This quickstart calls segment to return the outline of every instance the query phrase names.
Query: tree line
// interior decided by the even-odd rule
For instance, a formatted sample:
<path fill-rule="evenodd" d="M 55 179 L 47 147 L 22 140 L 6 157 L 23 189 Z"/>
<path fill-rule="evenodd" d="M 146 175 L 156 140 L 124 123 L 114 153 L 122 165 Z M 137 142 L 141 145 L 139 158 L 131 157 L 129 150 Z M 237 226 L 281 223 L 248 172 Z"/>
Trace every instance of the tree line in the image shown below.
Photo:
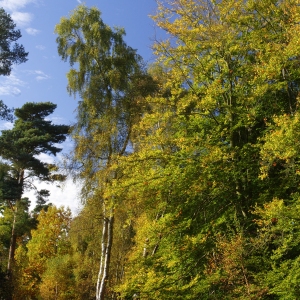
<path fill-rule="evenodd" d="M 156 59 L 151 65 L 146 65 L 136 51 L 124 42 L 124 29 L 115 29 L 102 22 L 100 10 L 80 5 L 56 26 L 58 53 L 70 66 L 67 91 L 79 98 L 75 126 L 55 125 L 45 119 L 56 107 L 50 103 L 28 103 L 15 111 L 16 120 L 12 130 L 2 131 L 0 138 L 2 215 L 0 219 L 1 297 L 5 299 L 279 299 L 298 299 L 300 295 L 299 280 L 300 228 L 299 163 L 299 102 L 300 4 L 298 0 L 247 0 L 162 0 L 157 2 L 157 13 L 152 17 L 158 26 L 168 33 L 167 39 L 154 42 L 153 49 Z M 61 150 L 55 145 L 65 140 L 67 132 L 73 138 L 74 148 L 65 166 L 82 185 L 81 197 L 84 209 L 74 218 L 68 209 L 47 205 L 43 197 L 48 195 L 48 191 L 40 191 L 40 205 L 35 212 L 28 212 L 28 199 L 22 199 L 27 179 L 32 177 L 52 181 L 65 179 L 57 167 L 44 164 L 35 156 L 41 153 L 56 154 Z"/>

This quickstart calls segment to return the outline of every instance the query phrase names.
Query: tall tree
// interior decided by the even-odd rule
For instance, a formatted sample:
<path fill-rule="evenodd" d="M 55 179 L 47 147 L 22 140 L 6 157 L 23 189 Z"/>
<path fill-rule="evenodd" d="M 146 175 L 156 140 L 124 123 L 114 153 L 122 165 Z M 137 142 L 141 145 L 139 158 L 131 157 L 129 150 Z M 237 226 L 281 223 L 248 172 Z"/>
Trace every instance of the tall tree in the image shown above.
<path fill-rule="evenodd" d="M 11 273 L 15 250 L 17 236 L 15 230 L 18 204 L 21 200 L 23 192 L 34 187 L 32 180 L 35 179 L 49 182 L 62 179 L 64 177 L 56 173 L 58 169 L 55 165 L 44 163 L 37 156 L 43 153 L 51 155 L 55 155 L 63 150 L 55 145 L 61 143 L 65 140 L 69 130 L 69 126 L 63 125 L 54 125 L 51 121 L 46 119 L 56 108 L 55 104 L 48 102 L 41 102 L 39 103 L 26 103 L 20 108 L 15 110 L 15 115 L 17 119 L 14 124 L 14 127 L 10 130 L 3 130 L 0 139 L 0 155 L 6 161 L 9 166 L 7 176 L 11 182 L 13 182 L 16 188 L 12 190 L 13 194 L 9 194 L 4 199 L 14 212 L 14 219 L 12 227 L 12 231 L 8 263 L 8 274 Z"/>
<path fill-rule="evenodd" d="M 296 169 L 295 161 L 279 161 L 291 154 L 289 150 L 283 155 L 285 147 L 277 141 L 276 150 L 281 151 L 279 159 L 274 162 L 269 154 L 274 144 L 263 147 L 263 143 L 275 141 L 277 132 L 265 139 L 266 131 L 275 129 L 271 126 L 281 114 L 292 115 L 290 126 L 297 118 L 299 83 L 299 42 L 299 1 L 236 1 L 177 0 L 173 1 L 158 1 L 159 7 L 158 13 L 154 18 L 159 26 L 168 32 L 168 40 L 155 43 L 155 48 L 161 68 L 164 72 L 161 94 L 149 100 L 152 109 L 148 114 L 144 114 L 135 144 L 139 146 L 132 156 L 124 157 L 123 181 L 115 188 L 115 194 L 122 193 L 127 198 L 134 198 L 148 213 L 141 214 L 136 221 L 136 246 L 132 249 L 128 271 L 124 284 L 120 289 L 125 297 L 131 297 L 135 293 L 146 299 L 212 299 L 230 295 L 234 298 L 247 299 L 269 294 L 259 283 L 254 269 L 261 270 L 262 261 L 255 254 L 249 259 L 248 241 L 257 234 L 251 207 L 258 203 L 270 202 L 277 197 L 293 201 L 293 194 L 299 193 L 299 181 L 296 176 L 286 177 L 290 170 L 287 166 Z M 261 164 L 266 164 L 266 180 L 261 180 Z M 268 161 L 262 163 L 262 153 L 268 157 Z M 222 266 L 215 272 L 209 266 Z M 146 254 L 143 260 L 143 248 Z"/>
<path fill-rule="evenodd" d="M 114 216 L 114 210 L 119 199 L 111 195 L 106 195 L 112 180 L 118 178 L 118 171 L 110 169 L 120 156 L 126 155 L 130 147 L 130 142 L 133 126 L 140 117 L 143 106 L 143 100 L 154 88 L 153 81 L 143 68 L 140 56 L 123 41 L 124 29 L 112 29 L 102 21 L 99 10 L 80 5 L 69 18 L 62 18 L 60 23 L 56 27 L 58 51 L 63 60 L 69 60 L 71 68 L 68 74 L 68 89 L 70 94 L 79 95 L 81 100 L 78 104 L 77 123 L 73 132 L 75 143 L 74 159 L 82 164 L 80 176 L 85 182 L 83 192 L 90 197 L 94 197 L 101 201 L 103 206 L 102 216 L 103 220 L 101 259 L 97 284 L 96 299 L 104 299 L 106 285 L 109 274 L 109 268 L 113 236 Z"/>

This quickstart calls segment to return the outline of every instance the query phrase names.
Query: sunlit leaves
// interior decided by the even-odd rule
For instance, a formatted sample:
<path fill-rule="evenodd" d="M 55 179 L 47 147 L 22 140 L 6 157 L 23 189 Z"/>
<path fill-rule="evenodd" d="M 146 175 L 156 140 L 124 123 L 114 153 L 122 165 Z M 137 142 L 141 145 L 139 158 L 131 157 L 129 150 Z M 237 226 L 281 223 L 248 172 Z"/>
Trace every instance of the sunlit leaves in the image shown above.
<path fill-rule="evenodd" d="M 137 209 L 143 209 L 143 213 L 136 220 L 136 247 L 131 250 L 128 276 L 121 289 L 128 297 L 140 291 L 141 297 L 157 299 L 190 298 L 209 299 L 209 295 L 221 297 L 225 295 L 243 299 L 263 296 L 271 293 L 267 285 L 259 284 L 258 276 L 264 267 L 267 273 L 271 268 L 267 254 L 260 261 L 261 250 L 253 239 L 256 224 L 252 222 L 253 206 L 257 203 L 267 203 L 276 197 L 284 197 L 290 201 L 299 188 L 297 176 L 297 141 L 298 69 L 298 20 L 299 16 L 298 1 L 159 1 L 157 15 L 153 17 L 157 24 L 170 35 L 167 41 L 157 41 L 154 46 L 158 59 L 152 70 L 153 76 L 159 80 L 159 94 L 148 98 L 150 108 L 135 127 L 134 152 L 131 156 L 120 159 L 114 167 L 122 169 L 122 182 L 114 182 L 110 194 L 125 195 L 130 199 L 136 199 Z M 209 275 L 202 266 L 213 262 L 214 258 L 220 265 Z M 143 248 L 147 248 L 148 256 L 141 262 Z M 261 180 L 261 171 L 268 175 L 268 179 Z M 191 271 L 190 263 L 197 267 Z M 157 241 L 158 233 L 162 237 Z M 185 288 L 190 286 L 189 293 Z"/>
<path fill-rule="evenodd" d="M 60 257 L 71 253 L 70 243 L 67 239 L 68 232 L 70 227 L 71 217 L 71 212 L 68 208 L 66 211 L 63 207 L 57 208 L 54 206 L 50 206 L 46 213 L 43 209 L 37 218 L 39 223 L 38 224 L 37 229 L 32 231 L 32 237 L 26 246 L 21 247 L 17 249 L 16 260 L 19 267 L 18 289 L 15 292 L 16 295 L 38 295 L 41 281 L 41 277 L 43 280 L 43 275 L 47 270 L 45 282 L 51 274 L 52 271 L 53 273 L 51 260 L 56 257 Z"/>

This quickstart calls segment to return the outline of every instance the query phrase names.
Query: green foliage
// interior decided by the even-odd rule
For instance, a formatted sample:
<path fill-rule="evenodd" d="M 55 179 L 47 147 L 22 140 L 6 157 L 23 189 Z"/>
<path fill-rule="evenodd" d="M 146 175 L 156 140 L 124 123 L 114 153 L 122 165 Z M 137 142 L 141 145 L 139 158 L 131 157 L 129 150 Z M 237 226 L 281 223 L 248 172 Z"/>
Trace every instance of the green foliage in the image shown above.
<path fill-rule="evenodd" d="M 46 270 L 42 277 L 42 281 L 40 285 L 40 295 L 41 299 L 45 299 L 51 300 L 58 299 L 62 300 L 77 299 L 75 289 L 75 277 L 73 271 L 74 264 L 69 256 L 59 256 L 48 260 Z"/>
<path fill-rule="evenodd" d="M 26 62 L 27 60 L 28 53 L 26 53 L 23 46 L 15 43 L 21 36 L 20 30 L 15 30 L 16 25 L 9 14 L 8 15 L 2 7 L 0 10 L 0 20 L 1 24 L 0 41 L 0 47 L 1 51 L 0 60 L 1 64 L 0 71 L 0 75 L 9 75 L 11 71 L 12 64 L 18 64 Z"/>
<path fill-rule="evenodd" d="M 5 120 L 12 122 L 14 119 L 13 113 L 14 109 L 9 109 L 4 103 L 1 99 L 0 101 L 0 119 Z"/>
<path fill-rule="evenodd" d="M 24 46 L 15 42 L 21 37 L 20 30 L 15 29 L 16 26 L 11 17 L 2 7 L 0 10 L 0 22 L 1 26 L 0 37 L 0 75 L 8 76 L 11 72 L 13 64 L 18 64 L 23 63 L 27 61 L 28 52 L 25 52 Z M 0 99 L 0 119 L 4 120 L 13 121 L 14 119 L 13 113 L 14 109 L 9 109 Z"/>
<path fill-rule="evenodd" d="M 69 236 L 73 251 L 72 259 L 76 264 L 73 269 L 76 287 L 76 299 L 95 299 L 95 293 L 97 276 L 99 268 L 99 264 L 101 253 L 100 249 L 101 249 L 102 216 L 101 203 L 98 201 L 93 201 L 89 200 L 78 216 L 75 217 L 72 221 Z"/>
<path fill-rule="evenodd" d="M 156 90 L 156 84 L 143 67 L 141 57 L 123 41 L 124 30 L 110 27 L 103 23 L 99 9 L 94 8 L 90 9 L 83 5 L 79 5 L 72 13 L 69 18 L 62 18 L 60 22 L 56 27 L 58 51 L 63 60 L 69 61 L 71 68 L 67 75 L 68 79 L 68 90 L 71 95 L 79 95 L 81 99 L 78 106 L 77 122 L 73 129 L 72 135 L 75 141 L 75 147 L 72 159 L 82 166 L 76 176 L 84 181 L 82 194 L 85 201 L 97 201 L 101 204 L 102 216 L 102 248 L 99 259 L 101 261 L 96 295 L 96 299 L 103 299 L 104 289 L 100 290 L 100 286 L 104 287 L 109 281 L 109 274 L 110 260 L 116 258 L 112 256 L 112 238 L 115 226 L 114 222 L 115 208 L 123 199 L 110 194 L 110 187 L 113 179 L 117 180 L 121 174 L 113 167 L 119 158 L 128 154 L 131 150 L 131 144 L 133 128 L 140 118 L 145 110 L 145 98 Z M 123 263 L 116 263 L 123 266 Z"/>
<path fill-rule="evenodd" d="M 28 245 L 28 260 L 42 262 L 40 271 L 35 271 L 36 284 L 45 299 L 75 297 L 88 299 L 105 297 L 131 299 L 136 295 L 142 299 L 299 299 L 299 156 L 299 34 L 299 1 L 243 0 L 206 1 L 198 0 L 158 1 L 158 12 L 153 18 L 157 24 L 168 33 L 168 39 L 154 44 L 157 61 L 146 71 L 139 56 L 123 40 L 124 30 L 112 29 L 103 23 L 99 10 L 81 5 L 67 18 L 63 18 L 56 28 L 59 56 L 70 63 L 71 69 L 68 74 L 68 92 L 81 98 L 78 107 L 77 122 L 72 132 L 75 143 L 73 161 L 82 165 L 76 175 L 83 181 L 84 210 L 73 220 L 69 236 L 72 252 L 56 252 L 52 255 L 39 255 L 41 248 Z M 105 293 L 99 296 L 96 281 L 103 279 L 107 287 Z M 101 261 L 98 279 L 96 264 Z M 113 245 L 108 241 L 113 232 Z M 60 283 L 55 285 L 55 278 L 60 278 Z M 43 233 L 39 232 L 39 239 L 43 240 Z"/>
<path fill-rule="evenodd" d="M 52 205 L 51 203 L 47 203 L 48 199 L 46 199 L 50 196 L 50 192 L 47 190 L 43 189 L 39 191 L 38 190 L 37 195 L 36 205 L 34 209 L 33 208 L 33 213 L 38 213 L 42 210 L 47 211 L 48 207 Z"/>
<path fill-rule="evenodd" d="M 81 173 L 83 177 L 90 175 L 89 182 L 86 182 L 86 188 L 90 187 L 93 182 L 93 173 L 97 170 L 103 170 L 110 162 L 114 155 L 121 155 L 126 152 L 133 124 L 140 116 L 144 98 L 155 88 L 155 84 L 143 68 L 141 58 L 134 49 L 126 45 L 123 39 L 124 30 L 111 28 L 102 22 L 100 11 L 94 7 L 90 9 L 81 4 L 68 18 L 62 18 L 60 23 L 56 27 L 58 51 L 63 60 L 69 61 L 71 68 L 67 75 L 68 79 L 68 91 L 73 95 L 78 93 L 81 99 L 78 106 L 77 124 L 74 126 L 73 135 L 76 144 L 74 158 L 78 161 L 85 161 L 84 168 Z"/>
<path fill-rule="evenodd" d="M 31 231 L 31 239 L 25 246 L 17 248 L 16 257 L 18 272 L 18 276 L 17 287 L 14 292 L 15 298 L 36 297 L 40 292 L 41 282 L 45 281 L 49 287 L 49 283 L 48 280 L 51 280 L 51 276 L 56 273 L 57 261 L 63 260 L 69 254 L 71 254 L 70 244 L 67 237 L 70 226 L 71 218 L 71 213 L 69 209 L 65 210 L 63 207 L 57 208 L 54 206 L 50 206 L 46 212 L 42 210 L 37 218 L 38 224 L 36 229 Z M 43 287 L 43 293 L 46 293 L 44 285 Z M 45 279 L 43 277 L 46 270 Z M 61 274 L 61 278 L 65 275 Z M 49 294 L 48 296 L 52 299 Z"/>
<path fill-rule="evenodd" d="M 16 119 L 14 126 L 11 130 L 2 130 L 2 134 L 0 137 L 0 155 L 5 163 L 1 163 L 0 170 L 0 205 L 11 211 L 10 228 L 11 235 L 7 262 L 7 272 L 11 287 L 12 285 L 12 277 L 14 266 L 14 255 L 18 242 L 22 244 L 22 237 L 26 232 L 28 239 L 30 229 L 37 225 L 28 214 L 29 200 L 22 199 L 23 191 L 35 188 L 32 181 L 33 179 L 51 182 L 60 179 L 58 175 L 53 177 L 52 173 L 57 174 L 57 167 L 53 165 L 42 162 L 37 156 L 41 154 L 50 154 L 55 155 L 63 150 L 55 145 L 64 142 L 69 130 L 69 126 L 63 125 L 54 125 L 52 122 L 45 119 L 54 111 L 56 105 L 49 102 L 27 103 L 20 108 L 15 110 Z M 46 196 L 50 193 L 44 190 L 38 192 L 40 199 L 40 206 L 45 204 L 40 196 Z"/>
<path fill-rule="evenodd" d="M 9 168 L 6 173 L 3 184 L 14 183 L 18 188 L 18 193 L 12 201 L 20 199 L 25 187 L 30 188 L 29 184 L 27 185 L 24 179 L 24 172 L 27 171 L 26 178 L 30 178 L 35 177 L 41 180 L 51 181 L 51 173 L 53 166 L 39 160 L 37 156 L 42 153 L 55 155 L 62 150 L 55 145 L 61 143 L 65 140 L 69 130 L 69 126 L 63 125 L 54 125 L 50 120 L 45 120 L 56 108 L 55 104 L 48 102 L 42 103 L 25 103 L 22 108 L 15 109 L 15 114 L 17 119 L 12 130 L 2 130 L 2 134 L 0 137 L 0 155 L 7 163 L 6 169 Z M 4 200 L 10 199 L 12 196 L 7 195 Z M 5 187 L 3 190 L 8 191 Z"/>
<path fill-rule="evenodd" d="M 299 196 L 297 193 L 287 204 L 283 200 L 275 199 L 271 202 L 266 204 L 262 207 L 256 207 L 255 212 L 259 217 L 256 221 L 259 227 L 257 239 L 255 241 L 255 245 L 263 249 L 268 249 L 271 268 L 268 272 L 263 271 L 264 277 L 264 281 L 269 288 L 271 295 L 276 295 L 281 299 L 297 299 L 299 296 L 299 260 L 300 254 L 299 225 L 300 227 L 299 218 Z"/>
<path fill-rule="evenodd" d="M 9 130 L 2 130 L 2 134 L 0 138 L 0 152 L 3 159 L 11 161 L 14 163 L 15 168 L 26 169 L 36 174 L 36 176 L 47 179 L 46 178 L 49 172 L 49 167 L 45 164 L 35 157 L 36 156 L 42 153 L 55 155 L 62 150 L 54 145 L 55 144 L 62 143 L 66 138 L 66 134 L 68 133 L 69 127 L 65 125 L 53 125 L 51 121 L 44 119 L 55 110 L 56 105 L 50 102 L 40 103 L 27 103 L 21 108 L 15 110 L 16 119 L 13 129 Z"/>
<path fill-rule="evenodd" d="M 135 126 L 135 153 L 118 162 L 118 168 L 123 168 L 122 181 L 116 181 L 110 193 L 130 200 L 135 199 L 140 208 L 133 208 L 133 213 L 140 210 L 144 211 L 135 218 L 135 246 L 131 250 L 127 272 L 124 282 L 118 289 L 124 297 L 132 297 L 135 292 L 145 299 L 241 299 L 266 298 L 276 294 L 270 281 L 266 284 L 259 282 L 266 276 L 272 276 L 272 248 L 262 248 L 256 243 L 257 235 L 252 208 L 257 204 L 269 203 L 278 196 L 294 203 L 294 195 L 300 189 L 297 174 L 297 133 L 298 119 L 297 115 L 299 75 L 297 56 L 299 49 L 297 42 L 299 10 L 297 1 L 161 1 L 158 13 L 154 18 L 158 25 L 169 33 L 170 38 L 155 45 L 158 61 L 152 72 L 160 81 L 160 92 L 148 99 L 151 109 L 144 114 L 139 124 Z M 143 248 L 149 255 L 143 259 Z"/>

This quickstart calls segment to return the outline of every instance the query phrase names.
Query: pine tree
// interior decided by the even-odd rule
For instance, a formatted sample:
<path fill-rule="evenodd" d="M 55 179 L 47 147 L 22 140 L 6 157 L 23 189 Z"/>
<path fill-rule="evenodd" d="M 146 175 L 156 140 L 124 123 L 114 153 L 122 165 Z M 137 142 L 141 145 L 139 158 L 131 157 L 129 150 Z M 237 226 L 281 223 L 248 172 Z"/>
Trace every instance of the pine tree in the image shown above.
<path fill-rule="evenodd" d="M 16 229 L 15 225 L 17 221 L 17 211 L 24 191 L 33 187 L 32 179 L 52 182 L 58 179 L 63 179 L 57 173 L 58 168 L 54 165 L 48 164 L 41 161 L 37 156 L 43 153 L 51 155 L 55 155 L 63 150 L 55 145 L 61 143 L 65 140 L 69 130 L 69 126 L 63 125 L 55 125 L 50 121 L 45 119 L 54 111 L 56 105 L 49 102 L 41 102 L 39 103 L 27 103 L 21 108 L 15 110 L 15 115 L 17 118 L 11 130 L 2 130 L 2 134 L 0 137 L 0 154 L 3 160 L 7 162 L 8 169 L 5 177 L 1 184 L 5 186 L 13 184 L 14 188 L 9 189 L 9 194 L 6 188 L 2 189 L 3 199 L 13 211 L 14 218 L 13 218 L 11 239 L 7 271 L 9 276 L 11 276 L 17 237 Z"/>
<path fill-rule="evenodd" d="M 0 36 L 0 75 L 8 76 L 11 72 L 13 64 L 18 64 L 23 63 L 27 61 L 28 52 L 25 52 L 24 46 L 15 42 L 21 37 L 21 31 L 15 29 L 16 25 L 9 14 L 8 15 L 2 7 L 0 10 L 0 25 L 1 29 Z M 13 110 L 8 108 L 3 102 L 4 101 L 0 100 L 0 119 L 6 120 L 13 121 Z M 10 44 L 15 43 L 12 45 Z"/>

